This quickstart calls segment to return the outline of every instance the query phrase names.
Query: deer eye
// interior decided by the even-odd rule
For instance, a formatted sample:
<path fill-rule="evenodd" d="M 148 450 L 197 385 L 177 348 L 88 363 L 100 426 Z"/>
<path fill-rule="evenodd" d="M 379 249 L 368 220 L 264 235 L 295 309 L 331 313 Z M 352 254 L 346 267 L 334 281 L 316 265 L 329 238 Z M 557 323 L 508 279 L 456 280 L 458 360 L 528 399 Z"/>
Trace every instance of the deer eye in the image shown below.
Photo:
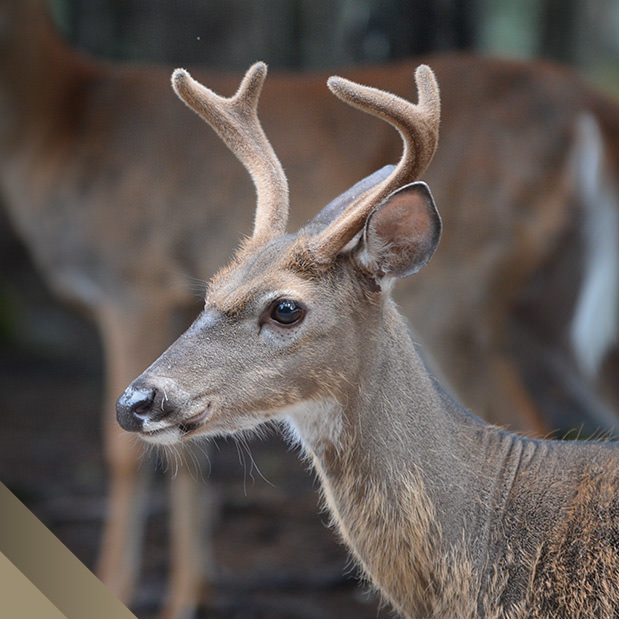
<path fill-rule="evenodd" d="M 270 314 L 271 319 L 281 325 L 287 326 L 291 326 L 301 321 L 305 314 L 305 309 L 294 301 L 287 299 L 281 299 L 273 303 Z"/>

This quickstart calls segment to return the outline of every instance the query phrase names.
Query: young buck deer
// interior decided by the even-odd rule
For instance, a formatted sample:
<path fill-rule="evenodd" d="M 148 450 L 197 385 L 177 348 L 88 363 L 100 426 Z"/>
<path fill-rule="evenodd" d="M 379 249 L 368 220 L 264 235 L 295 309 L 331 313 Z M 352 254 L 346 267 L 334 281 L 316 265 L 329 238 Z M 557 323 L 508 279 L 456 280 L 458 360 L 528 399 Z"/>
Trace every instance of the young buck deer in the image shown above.
<path fill-rule="evenodd" d="M 540 436 L 560 423 L 565 430 L 588 419 L 591 428 L 612 428 L 619 399 L 618 346 L 619 261 L 617 180 L 619 176 L 619 105 L 590 88 L 572 72 L 542 63 L 525 64 L 488 58 L 446 55 L 431 59 L 445 98 L 441 131 L 442 146 L 427 174 L 447 225 L 439 253 L 417 277 L 403 280 L 395 295 L 459 399 L 486 419 Z M 70 49 L 54 30 L 43 0 L 0 0 L 0 193 L 10 219 L 47 283 L 60 299 L 86 309 L 100 330 L 105 358 L 104 450 L 111 488 L 97 573 L 118 596 L 129 602 L 138 572 L 147 467 L 140 467 L 140 448 L 116 425 L 114 401 L 125 385 L 180 333 L 177 316 L 195 303 L 188 277 L 206 281 L 222 264 L 241 230 L 250 225 L 251 184 L 214 135 L 202 135 L 199 117 L 178 115 L 176 98 L 168 90 L 170 67 L 103 64 Z M 325 89 L 322 75 L 275 74 L 262 93 L 262 121 L 278 153 L 288 164 L 288 177 L 296 205 L 290 223 L 298 225 L 355 179 L 400 156 L 398 140 L 388 125 L 369 117 L 356 118 Z M 197 545 L 196 498 L 205 493 L 182 468 L 173 483 L 170 616 L 195 605 L 201 566 L 193 553 Z M 414 64 L 410 61 L 387 66 L 355 68 L 350 76 L 360 83 L 379 83 L 394 93 L 408 93 Z M 204 70 L 199 77 L 220 92 L 232 92 L 237 79 Z"/>
<path fill-rule="evenodd" d="M 191 327 L 123 393 L 116 405 L 120 426 L 151 443 L 172 444 L 202 437 L 248 431 L 264 423 L 282 420 L 310 457 L 322 484 L 324 496 L 341 536 L 372 581 L 399 612 L 408 617 L 523 616 L 616 616 L 619 611 L 619 445 L 571 443 L 523 438 L 483 422 L 456 404 L 426 367 L 389 293 L 395 279 L 416 273 L 432 258 L 443 227 L 428 186 L 418 180 L 434 155 L 438 137 L 439 93 L 433 72 L 423 64 L 415 72 L 419 101 L 417 106 L 391 94 L 334 76 L 327 85 L 338 98 L 395 126 L 404 141 L 404 151 L 398 166 L 377 172 L 323 210 L 296 234 L 287 234 L 288 192 L 285 174 L 258 121 L 257 106 L 267 67 L 259 62 L 248 71 L 234 97 L 227 99 L 214 94 L 180 69 L 173 72 L 172 85 L 180 98 L 210 124 L 248 170 L 257 189 L 257 204 L 253 236 L 243 243 L 231 264 L 213 278 L 206 293 L 205 307 Z"/>

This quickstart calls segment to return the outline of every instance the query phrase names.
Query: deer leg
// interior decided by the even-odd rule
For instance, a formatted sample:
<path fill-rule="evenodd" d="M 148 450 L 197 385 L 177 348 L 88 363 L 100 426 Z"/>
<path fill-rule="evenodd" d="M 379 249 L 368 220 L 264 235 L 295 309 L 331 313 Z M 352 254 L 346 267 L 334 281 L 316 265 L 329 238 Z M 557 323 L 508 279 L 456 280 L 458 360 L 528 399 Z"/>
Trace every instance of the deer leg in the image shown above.
<path fill-rule="evenodd" d="M 144 506 L 147 490 L 149 474 L 148 466 L 140 467 L 140 447 L 130 438 L 116 433 L 114 428 L 110 427 L 115 421 L 111 413 L 106 410 L 105 431 L 105 454 L 109 479 L 106 514 L 97 569 L 97 574 L 112 592 L 123 602 L 129 603 L 132 598 L 139 569 L 144 526 Z"/>
<path fill-rule="evenodd" d="M 99 577 L 122 601 L 127 602 L 131 600 L 140 566 L 140 558 L 145 517 L 144 508 L 149 472 L 149 465 L 142 461 L 143 446 L 119 427 L 116 420 L 115 400 L 133 377 L 161 353 L 173 338 L 169 328 L 169 309 L 150 306 L 147 311 L 132 311 L 125 308 L 105 308 L 99 316 L 106 360 L 106 386 L 107 394 L 103 428 L 104 452 L 109 478 L 107 509 L 97 570 Z"/>
<path fill-rule="evenodd" d="M 170 513 L 171 523 L 171 555 L 169 600 L 162 615 L 163 619 L 189 619 L 194 617 L 201 590 L 210 584 L 214 570 L 210 540 L 212 513 L 211 504 L 205 505 L 205 484 L 195 478 L 185 464 L 180 469 L 176 478 L 171 481 L 171 508 Z"/>

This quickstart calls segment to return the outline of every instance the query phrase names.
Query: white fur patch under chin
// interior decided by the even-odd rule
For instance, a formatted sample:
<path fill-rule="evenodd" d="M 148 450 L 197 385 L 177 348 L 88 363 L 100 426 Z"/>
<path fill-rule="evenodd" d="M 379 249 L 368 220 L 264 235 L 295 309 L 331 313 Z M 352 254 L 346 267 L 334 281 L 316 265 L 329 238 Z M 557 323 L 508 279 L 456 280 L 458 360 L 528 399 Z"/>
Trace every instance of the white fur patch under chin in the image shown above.
<path fill-rule="evenodd" d="M 173 426 L 167 429 L 151 434 L 140 434 L 140 438 L 146 442 L 153 444 L 164 445 L 171 445 L 180 442 L 182 436 L 181 431 L 177 426 Z"/>
<path fill-rule="evenodd" d="M 619 195 L 604 166 L 604 148 L 599 127 L 593 116 L 587 114 L 581 118 L 578 138 L 575 150 L 575 173 L 585 209 L 585 267 L 582 287 L 577 302 L 571 326 L 571 341 L 577 359 L 583 371 L 591 377 L 595 375 L 609 348 L 617 342 L 619 327 Z"/>
<path fill-rule="evenodd" d="M 337 401 L 331 398 L 320 400 L 305 401 L 284 411 L 284 419 L 289 431 L 289 437 L 292 441 L 316 452 L 322 450 L 327 444 L 331 444 L 337 449 L 340 445 L 343 427 L 343 410 Z"/>
<path fill-rule="evenodd" d="M 162 430 L 172 426 L 171 425 L 170 422 L 165 420 L 155 421 L 151 420 L 147 418 L 143 420 L 143 431 L 148 432 L 152 432 Z"/>

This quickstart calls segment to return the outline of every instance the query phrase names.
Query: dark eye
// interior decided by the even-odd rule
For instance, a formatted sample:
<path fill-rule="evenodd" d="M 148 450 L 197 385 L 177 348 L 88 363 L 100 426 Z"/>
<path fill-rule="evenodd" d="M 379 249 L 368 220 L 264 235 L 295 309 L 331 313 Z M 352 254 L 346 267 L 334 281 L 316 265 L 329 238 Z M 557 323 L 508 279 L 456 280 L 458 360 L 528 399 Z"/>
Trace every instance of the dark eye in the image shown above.
<path fill-rule="evenodd" d="M 282 325 L 290 326 L 300 321 L 304 317 L 305 311 L 302 307 L 292 300 L 282 299 L 277 301 L 273 304 L 270 316 L 274 321 Z"/>

